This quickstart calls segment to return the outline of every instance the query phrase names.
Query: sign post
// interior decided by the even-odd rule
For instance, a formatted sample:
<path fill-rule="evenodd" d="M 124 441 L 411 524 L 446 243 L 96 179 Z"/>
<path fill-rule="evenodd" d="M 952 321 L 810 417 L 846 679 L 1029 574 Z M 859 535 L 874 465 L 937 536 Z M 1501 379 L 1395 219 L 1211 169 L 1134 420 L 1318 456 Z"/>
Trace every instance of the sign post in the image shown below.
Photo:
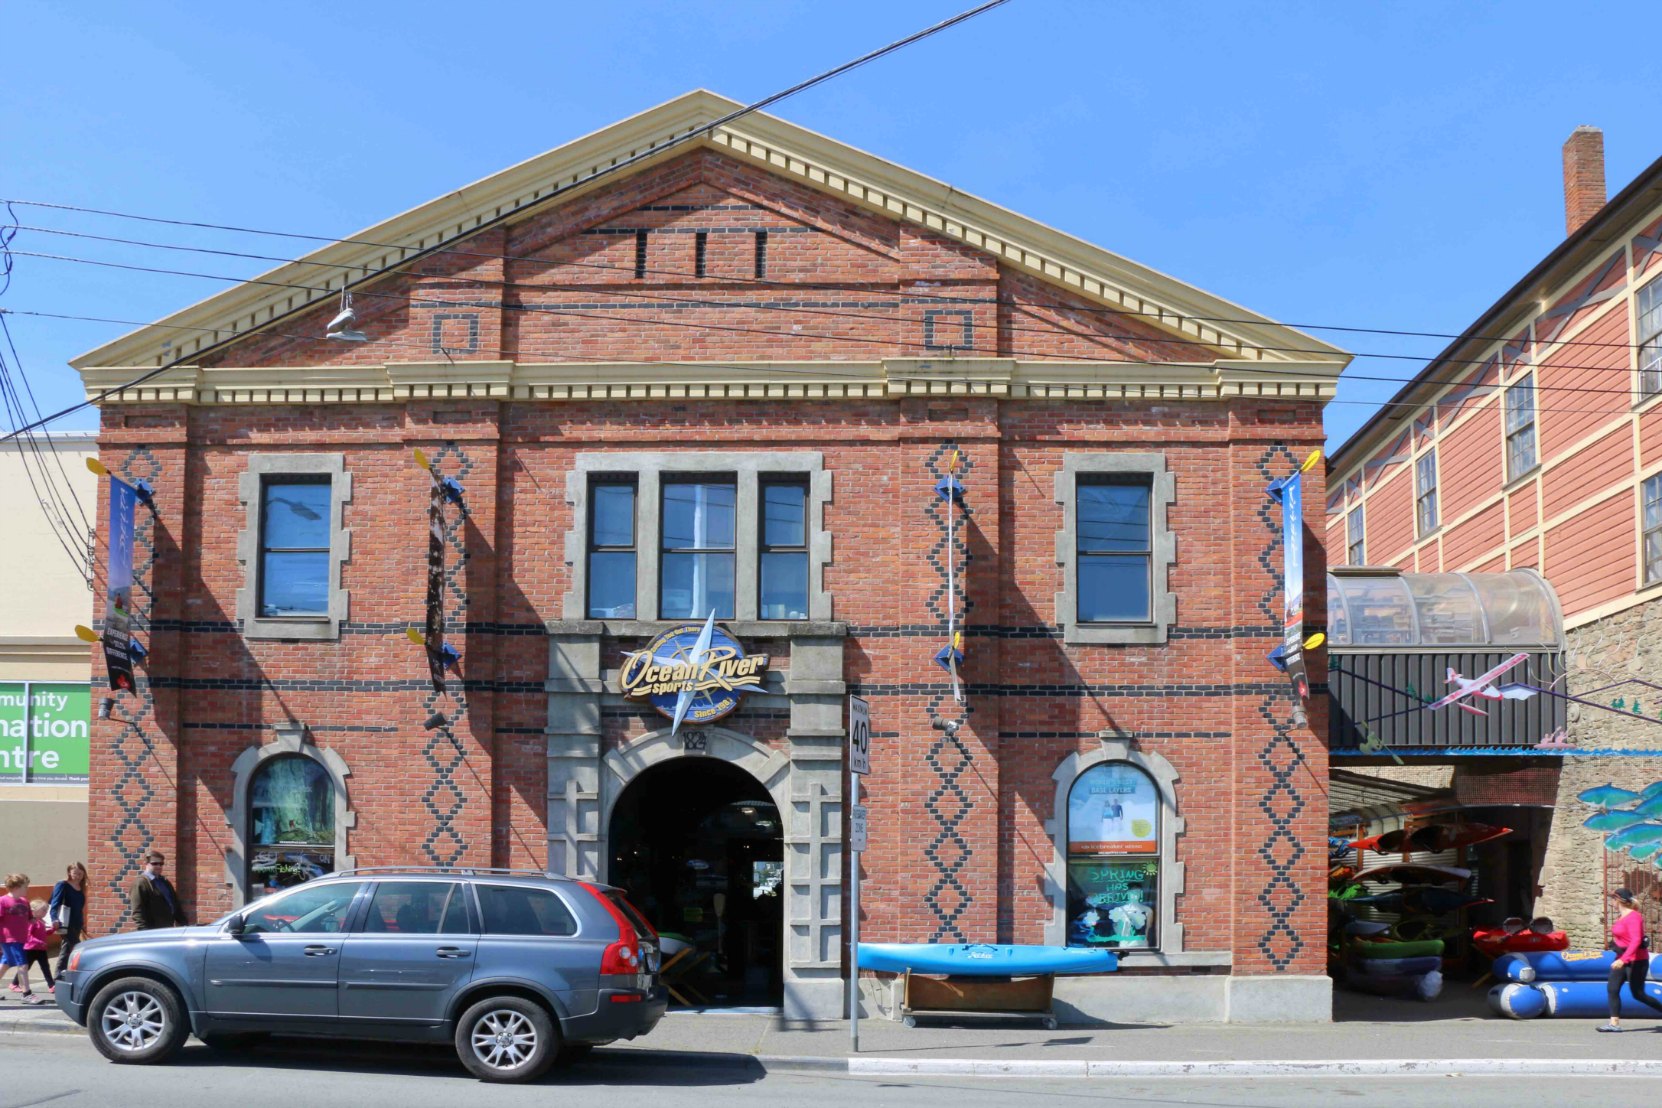
<path fill-rule="evenodd" d="M 858 951 L 860 918 L 860 901 L 859 897 L 861 856 L 867 845 L 867 811 L 860 803 L 859 778 L 869 773 L 870 727 L 868 703 L 858 696 L 849 696 L 848 751 L 849 775 L 848 801 L 850 815 L 849 984 L 849 1013 L 851 1037 L 851 1052 L 857 1053 L 859 1049 L 858 1029 L 860 1008 Z"/>

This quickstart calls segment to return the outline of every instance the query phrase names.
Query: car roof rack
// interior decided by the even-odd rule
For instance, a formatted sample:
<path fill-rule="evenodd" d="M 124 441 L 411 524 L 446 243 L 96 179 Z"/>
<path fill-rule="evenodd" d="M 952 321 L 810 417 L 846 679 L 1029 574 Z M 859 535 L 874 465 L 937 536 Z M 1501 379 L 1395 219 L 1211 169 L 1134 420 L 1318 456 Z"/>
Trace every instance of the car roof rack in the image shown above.
<path fill-rule="evenodd" d="M 409 864 L 353 867 L 335 871 L 325 876 L 370 875 L 396 873 L 504 876 L 521 876 L 551 878 L 562 878 L 566 876 L 535 869 L 468 866 L 453 866 Z"/>

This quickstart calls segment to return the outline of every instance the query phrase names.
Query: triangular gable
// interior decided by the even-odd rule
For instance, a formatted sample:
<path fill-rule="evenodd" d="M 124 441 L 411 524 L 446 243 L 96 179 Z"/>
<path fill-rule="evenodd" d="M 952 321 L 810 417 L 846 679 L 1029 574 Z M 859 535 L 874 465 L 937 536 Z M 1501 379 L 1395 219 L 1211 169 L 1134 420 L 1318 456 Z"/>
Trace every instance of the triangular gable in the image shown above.
<path fill-rule="evenodd" d="M 1124 311 L 1190 343 L 1216 347 L 1234 364 L 1313 366 L 1335 378 L 1350 356 L 1340 349 L 1146 267 L 899 166 L 763 113 L 754 113 L 648 157 L 624 173 L 634 173 L 703 145 L 897 220 L 917 225 L 995 257 L 1001 264 L 1094 303 Z M 236 286 L 71 361 L 74 367 L 153 366 L 189 359 L 195 353 L 269 325 L 309 306 L 332 300 L 350 278 L 386 269 L 435 247 L 497 223 L 517 221 L 622 179 L 611 175 L 583 185 L 593 173 L 694 131 L 741 105 L 699 89 L 439 198 L 262 275 L 253 282 Z M 324 291 L 308 292 L 274 285 L 312 285 Z"/>

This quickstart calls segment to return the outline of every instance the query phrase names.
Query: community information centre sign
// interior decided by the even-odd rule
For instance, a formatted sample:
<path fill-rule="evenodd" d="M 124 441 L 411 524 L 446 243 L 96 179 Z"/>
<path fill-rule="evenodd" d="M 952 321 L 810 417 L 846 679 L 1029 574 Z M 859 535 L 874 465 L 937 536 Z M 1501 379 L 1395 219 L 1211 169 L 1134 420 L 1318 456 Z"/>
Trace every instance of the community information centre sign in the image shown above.
<path fill-rule="evenodd" d="M 90 744 L 90 686 L 86 683 L 28 682 L 0 682 L 0 784 L 84 784 L 88 781 Z"/>

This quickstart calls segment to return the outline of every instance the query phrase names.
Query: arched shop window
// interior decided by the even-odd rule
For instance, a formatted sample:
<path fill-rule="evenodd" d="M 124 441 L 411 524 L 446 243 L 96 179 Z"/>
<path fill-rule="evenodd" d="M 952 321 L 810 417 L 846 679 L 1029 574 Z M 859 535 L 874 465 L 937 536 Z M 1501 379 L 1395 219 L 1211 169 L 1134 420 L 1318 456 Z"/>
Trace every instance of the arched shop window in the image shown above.
<path fill-rule="evenodd" d="M 1162 803 L 1159 788 L 1150 775 L 1128 761 L 1105 761 L 1088 767 L 1076 777 L 1068 793 L 1066 827 L 1067 945 L 1126 949 L 1159 947 Z"/>
<path fill-rule="evenodd" d="M 337 809 L 334 787 L 327 769 L 319 761 L 299 753 L 268 758 L 257 767 L 249 787 L 247 840 L 248 888 L 255 899 L 274 888 L 285 888 L 335 871 Z"/>

